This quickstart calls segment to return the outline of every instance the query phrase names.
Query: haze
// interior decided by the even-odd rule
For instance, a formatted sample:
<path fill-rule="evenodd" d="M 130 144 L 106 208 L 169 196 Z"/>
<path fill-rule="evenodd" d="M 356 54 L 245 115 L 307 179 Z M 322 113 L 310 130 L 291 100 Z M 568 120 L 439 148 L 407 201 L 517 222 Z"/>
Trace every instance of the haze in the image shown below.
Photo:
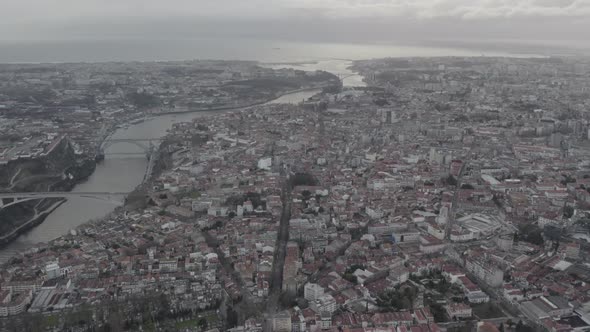
<path fill-rule="evenodd" d="M 345 42 L 376 42 L 429 40 L 476 40 L 481 43 L 502 40 L 525 40 L 529 43 L 539 42 L 552 44 L 585 46 L 590 25 L 590 0 L 222 0 L 216 1 L 192 0 L 170 0 L 166 1 L 144 0 L 0 0 L 1 41 L 78 39 L 150 38 L 245 37 Z"/>

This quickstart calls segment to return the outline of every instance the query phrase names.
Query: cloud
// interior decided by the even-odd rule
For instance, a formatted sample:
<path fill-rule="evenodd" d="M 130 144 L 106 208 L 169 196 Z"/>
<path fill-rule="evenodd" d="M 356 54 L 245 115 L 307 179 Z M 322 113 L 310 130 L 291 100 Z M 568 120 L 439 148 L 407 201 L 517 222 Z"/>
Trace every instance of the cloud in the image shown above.
<path fill-rule="evenodd" d="M 469 19 L 536 17 L 590 17 L 590 0 L 326 0 L 322 1 L 312 0 L 294 0 L 285 2 L 290 6 L 298 8 L 313 8 L 328 16 L 341 17 L 411 17 L 424 18 L 451 17 Z"/>
<path fill-rule="evenodd" d="M 0 0 L 0 41 L 14 41 L 59 39 L 208 38 L 230 37 L 251 38 L 268 38 L 280 40 L 359 41 L 416 40 L 467 39 L 571 40 L 588 41 L 587 33 L 590 29 L 590 0 L 164 0 Z"/>
<path fill-rule="evenodd" d="M 88 18 L 131 17 L 223 17 L 259 18 L 280 17 L 316 16 L 330 18 L 343 18 L 364 17 L 387 18 L 412 17 L 423 19 L 442 17 L 473 19 L 535 17 L 590 17 L 590 0 L 166 0 L 59 0 L 0 0 L 0 20 L 10 22 L 76 20 L 83 20 Z"/>

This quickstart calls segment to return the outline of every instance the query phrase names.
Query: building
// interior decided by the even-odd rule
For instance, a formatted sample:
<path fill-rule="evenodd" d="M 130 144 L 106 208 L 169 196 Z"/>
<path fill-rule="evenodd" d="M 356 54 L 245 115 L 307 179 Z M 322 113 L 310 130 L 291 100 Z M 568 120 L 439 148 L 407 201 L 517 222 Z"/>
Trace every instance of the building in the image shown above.
<path fill-rule="evenodd" d="M 492 287 L 498 287 L 503 284 L 504 272 L 494 264 L 488 260 L 476 259 L 466 259 L 465 264 L 465 268 L 470 272 L 475 275 L 475 277 L 483 281 L 488 285 Z"/>
<path fill-rule="evenodd" d="M 10 316 L 17 315 L 24 312 L 29 304 L 31 303 L 33 296 L 32 290 L 28 290 L 20 293 L 14 293 L 10 290 L 6 290 L 4 291 L 0 291 L 0 317 L 5 317 Z"/>
<path fill-rule="evenodd" d="M 319 324 L 321 329 L 324 330 L 330 329 L 332 325 L 332 314 L 328 312 L 321 312 L 320 317 L 321 318 Z"/>
<path fill-rule="evenodd" d="M 489 302 L 490 299 L 488 295 L 484 292 L 474 283 L 466 276 L 462 276 L 457 279 L 461 285 L 464 292 L 467 298 L 470 303 L 484 303 Z"/>
<path fill-rule="evenodd" d="M 406 268 L 402 266 L 403 267 L 398 267 L 390 269 L 387 279 L 390 284 L 391 289 L 392 288 L 407 281 L 409 278 L 409 270 Z"/>
<path fill-rule="evenodd" d="M 303 288 L 303 297 L 310 302 L 312 302 L 318 299 L 322 296 L 324 295 L 324 288 L 321 286 L 317 284 L 307 283 Z"/>
<path fill-rule="evenodd" d="M 270 331 L 277 332 L 291 332 L 292 330 L 291 314 L 287 311 L 283 311 L 276 314 L 270 319 L 269 324 Z"/>
<path fill-rule="evenodd" d="M 479 238 L 491 235 L 491 234 L 502 226 L 502 221 L 500 217 L 477 213 L 475 214 L 468 215 L 457 220 L 462 226 L 470 232 L 474 234 L 474 238 Z"/>
<path fill-rule="evenodd" d="M 496 238 L 496 243 L 499 249 L 500 249 L 504 251 L 508 251 L 512 249 L 514 236 L 511 234 L 503 234 Z"/>
<path fill-rule="evenodd" d="M 522 302 L 520 306 L 522 312 L 529 318 L 534 321 L 542 320 L 548 318 L 558 318 L 573 314 L 573 307 L 564 297 L 558 296 L 550 296 L 548 297 L 542 296 L 529 301 Z"/>
<path fill-rule="evenodd" d="M 46 276 L 48 280 L 57 278 L 61 277 L 61 274 L 59 265 L 57 263 L 53 262 L 54 263 L 47 264 L 45 269 L 46 275 Z"/>
<path fill-rule="evenodd" d="M 431 235 L 422 235 L 420 239 L 420 251 L 426 254 L 441 253 L 443 252 L 446 247 L 446 243 L 445 243 L 436 237 Z"/>
<path fill-rule="evenodd" d="M 266 170 L 270 170 L 270 169 L 272 165 L 272 158 L 268 157 L 267 158 L 263 158 L 258 161 L 257 165 L 259 169 Z"/>
<path fill-rule="evenodd" d="M 338 308 L 337 303 L 333 296 L 329 294 L 325 294 L 320 297 L 314 302 L 310 303 L 310 307 L 317 313 L 321 313 L 326 312 L 330 314 L 333 314 L 336 310 Z"/>
<path fill-rule="evenodd" d="M 472 315 L 472 310 L 470 306 L 466 304 L 462 303 L 452 303 L 445 306 L 445 309 L 449 318 L 454 319 L 454 318 L 458 319 L 463 318 L 470 318 Z"/>

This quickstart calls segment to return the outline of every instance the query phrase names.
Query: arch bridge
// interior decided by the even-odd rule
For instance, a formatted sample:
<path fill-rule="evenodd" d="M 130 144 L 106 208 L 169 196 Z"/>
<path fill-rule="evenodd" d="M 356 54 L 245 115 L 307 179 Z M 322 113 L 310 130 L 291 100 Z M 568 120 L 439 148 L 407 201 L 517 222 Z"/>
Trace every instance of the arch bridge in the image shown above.
<path fill-rule="evenodd" d="M 145 139 L 142 138 L 138 139 L 108 139 L 102 142 L 99 149 L 103 151 L 114 145 L 120 143 L 127 143 L 132 144 L 142 149 L 145 153 L 149 153 L 153 150 L 154 146 L 154 142 L 160 142 L 162 139 L 145 138 Z"/>
<path fill-rule="evenodd" d="M 48 198 L 60 198 L 77 197 L 93 199 L 109 202 L 119 206 L 121 203 L 120 199 L 125 197 L 130 193 L 116 192 L 14 192 L 12 193 L 0 193 L 0 210 L 23 202 Z"/>

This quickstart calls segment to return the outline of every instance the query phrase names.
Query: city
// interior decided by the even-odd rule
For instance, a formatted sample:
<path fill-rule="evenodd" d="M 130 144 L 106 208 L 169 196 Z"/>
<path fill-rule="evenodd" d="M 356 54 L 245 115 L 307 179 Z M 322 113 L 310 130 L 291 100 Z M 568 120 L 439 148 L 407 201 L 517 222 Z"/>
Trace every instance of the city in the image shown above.
<path fill-rule="evenodd" d="M 504 57 L 432 57 L 424 58 L 391 58 L 353 61 L 350 69 L 363 77 L 366 87 L 343 87 L 340 79 L 331 73 L 268 69 L 249 62 L 206 62 L 119 64 L 10 65 L 2 67 L 0 88 L 1 142 L 2 228 L 8 243 L 13 230 L 68 198 L 57 198 L 88 177 L 110 150 L 105 147 L 115 129 L 171 112 L 212 111 L 190 121 L 175 122 L 162 139 L 150 141 L 148 173 L 134 191 L 107 217 L 82 224 L 53 240 L 33 246 L 5 262 L 0 277 L 0 323 L 7 330 L 43 331 L 48 330 L 95 331 L 148 330 L 211 331 L 582 331 L 590 329 L 590 115 L 590 59 L 573 57 L 508 58 Z M 283 94 L 312 90 L 302 103 L 267 103 Z M 99 193 L 71 193 L 110 200 Z M 47 195 L 41 200 L 26 191 Z"/>

